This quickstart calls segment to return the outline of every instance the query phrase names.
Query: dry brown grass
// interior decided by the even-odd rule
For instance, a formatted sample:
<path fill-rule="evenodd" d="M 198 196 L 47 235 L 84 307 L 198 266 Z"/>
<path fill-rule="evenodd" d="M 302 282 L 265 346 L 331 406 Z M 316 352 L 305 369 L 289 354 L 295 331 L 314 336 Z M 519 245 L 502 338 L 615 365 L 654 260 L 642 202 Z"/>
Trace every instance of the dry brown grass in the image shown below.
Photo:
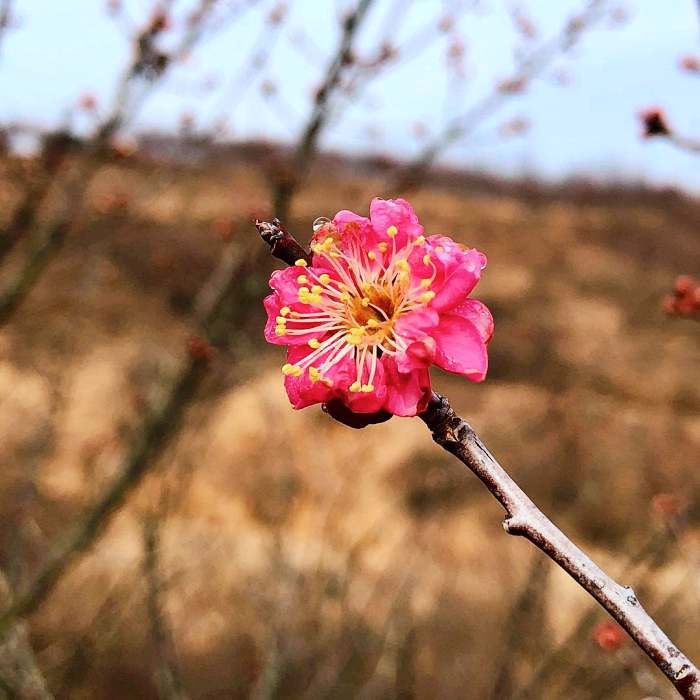
<path fill-rule="evenodd" d="M 227 351 L 217 353 L 206 390 L 157 471 L 123 509 L 93 552 L 76 567 L 31 621 L 35 650 L 52 688 L 60 698 L 154 698 L 155 656 L 146 613 L 140 522 L 169 488 L 169 508 L 163 516 L 163 598 L 185 686 L 193 698 L 479 698 L 516 696 L 592 605 L 581 591 L 547 562 L 540 587 L 523 595 L 537 553 L 500 531 L 500 510 L 474 479 L 432 445 L 423 424 L 402 418 L 357 433 L 332 422 L 315 409 L 290 410 L 280 380 L 281 351 L 262 345 L 262 309 L 255 307 L 234 335 L 246 358 L 234 366 Z M 652 610 L 677 593 L 677 601 L 662 608 L 659 620 L 691 657 L 699 657 L 698 556 L 700 413 L 700 325 L 664 318 L 659 303 L 675 274 L 700 269 L 699 206 L 676 198 L 504 192 L 431 187 L 410 198 L 430 232 L 446 232 L 487 252 L 490 265 L 478 290 L 497 318 L 489 381 L 479 387 L 440 373 L 434 380 L 542 508 L 616 574 L 664 525 L 650 507 L 655 493 L 679 492 L 688 509 L 662 550 L 642 566 L 640 597 Z M 149 402 L 184 351 L 192 298 L 223 248 L 214 221 L 231 219 L 236 243 L 251 250 L 258 245 L 248 219 L 266 205 L 265 182 L 245 164 L 198 169 L 126 163 L 106 168 L 91 189 L 89 215 L 0 338 L 0 560 L 10 567 L 21 547 L 20 582 L 31 576 L 51 542 L 107 482 Z M 616 655 L 598 649 L 585 630 L 564 652 L 535 698 L 606 698 L 671 697 L 664 683 L 631 648 Z M 364 211 L 381 181 L 332 178 L 321 171 L 297 198 L 291 227 L 302 237 L 314 217 L 348 208 Z M 264 286 L 267 269 L 240 284 Z M 0 197 L 9 207 L 15 195 L 5 181 Z M 508 671 L 493 695 L 499 663 Z"/>

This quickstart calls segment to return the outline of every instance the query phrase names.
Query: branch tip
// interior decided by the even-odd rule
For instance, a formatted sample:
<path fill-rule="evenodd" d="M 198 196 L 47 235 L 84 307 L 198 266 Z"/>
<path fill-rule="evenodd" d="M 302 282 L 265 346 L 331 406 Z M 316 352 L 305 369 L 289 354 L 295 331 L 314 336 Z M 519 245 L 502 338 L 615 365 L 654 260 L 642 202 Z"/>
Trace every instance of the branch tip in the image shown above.
<path fill-rule="evenodd" d="M 270 247 L 270 251 L 273 256 L 290 265 L 294 265 L 298 259 L 304 260 L 307 264 L 311 264 L 311 255 L 289 232 L 279 219 L 275 218 L 271 222 L 255 219 L 255 225 L 262 240 Z"/>

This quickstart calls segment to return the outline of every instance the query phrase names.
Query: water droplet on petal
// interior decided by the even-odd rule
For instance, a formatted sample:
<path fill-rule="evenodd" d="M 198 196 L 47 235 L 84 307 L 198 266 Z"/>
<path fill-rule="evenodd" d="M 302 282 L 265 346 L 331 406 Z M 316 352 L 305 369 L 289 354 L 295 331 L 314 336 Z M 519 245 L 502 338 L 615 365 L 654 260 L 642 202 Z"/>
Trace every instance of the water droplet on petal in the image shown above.
<path fill-rule="evenodd" d="M 322 228 L 326 224 L 330 223 L 330 219 L 326 217 L 319 217 L 314 220 L 312 227 L 314 232 L 315 232 Z"/>

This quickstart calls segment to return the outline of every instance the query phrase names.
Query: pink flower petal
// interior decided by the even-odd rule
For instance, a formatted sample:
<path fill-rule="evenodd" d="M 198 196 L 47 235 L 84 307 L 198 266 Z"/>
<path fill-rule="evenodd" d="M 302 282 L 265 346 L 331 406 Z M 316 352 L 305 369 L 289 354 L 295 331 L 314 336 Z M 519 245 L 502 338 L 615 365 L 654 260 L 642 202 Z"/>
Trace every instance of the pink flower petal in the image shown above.
<path fill-rule="evenodd" d="M 399 249 L 405 246 L 409 240 L 412 240 L 423 234 L 423 229 L 411 205 L 405 199 L 386 200 L 379 198 L 374 198 L 370 205 L 370 218 L 379 241 L 390 242 L 391 238 L 387 235 L 387 230 L 393 226 L 398 231 L 395 237 L 396 247 Z"/>
<path fill-rule="evenodd" d="M 288 344 L 283 336 L 279 336 L 275 333 L 276 323 L 276 319 L 279 315 L 281 307 L 278 294 L 273 293 L 264 298 L 264 306 L 267 313 L 267 319 L 264 331 L 264 336 L 267 341 L 272 344 Z"/>
<path fill-rule="evenodd" d="M 420 369 L 409 372 L 400 372 L 395 359 L 390 356 L 384 356 L 381 361 L 384 367 L 387 389 L 387 394 L 384 406 L 385 410 L 397 416 L 414 416 L 425 410 L 431 395 L 431 386 L 429 373 L 427 369 Z"/>
<path fill-rule="evenodd" d="M 471 322 L 475 326 L 481 337 L 484 343 L 488 344 L 492 337 L 494 329 L 494 323 L 493 318 L 489 310 L 484 303 L 475 299 L 467 299 L 450 310 L 450 314 L 460 316 Z"/>
<path fill-rule="evenodd" d="M 433 338 L 436 344 L 435 364 L 445 370 L 462 375 L 473 381 L 482 381 L 485 377 L 488 366 L 488 359 L 485 342 L 475 324 L 463 317 L 452 314 L 446 314 L 441 317 L 440 324 L 433 332 Z"/>
<path fill-rule="evenodd" d="M 290 401 L 295 409 L 300 409 L 318 403 L 324 403 L 343 396 L 342 387 L 348 385 L 349 378 L 354 369 L 354 363 L 349 357 L 333 366 L 325 376 L 333 381 L 333 385 L 329 386 L 321 381 L 312 381 L 307 370 L 299 376 L 285 375 L 285 388 Z M 287 362 L 294 365 L 303 361 L 313 350 L 307 346 L 290 346 L 287 355 Z M 320 365 L 322 360 L 318 360 Z"/>

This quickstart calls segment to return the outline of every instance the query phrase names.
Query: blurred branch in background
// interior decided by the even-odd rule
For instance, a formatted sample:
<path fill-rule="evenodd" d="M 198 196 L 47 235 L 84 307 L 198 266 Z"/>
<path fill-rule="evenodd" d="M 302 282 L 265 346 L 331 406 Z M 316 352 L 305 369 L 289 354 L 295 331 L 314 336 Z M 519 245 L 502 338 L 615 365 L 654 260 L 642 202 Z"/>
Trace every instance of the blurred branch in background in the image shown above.
<path fill-rule="evenodd" d="M 188 696 L 184 689 L 178 665 L 174 642 L 163 606 L 163 601 L 165 592 L 160 562 L 161 520 L 165 514 L 161 511 L 145 515 L 142 529 L 143 535 L 143 573 L 147 590 L 147 606 L 152 638 L 157 660 L 157 667 L 156 671 L 158 692 L 161 700 L 187 700 Z"/>
<path fill-rule="evenodd" d="M 44 678 L 36 662 L 29 640 L 29 632 L 27 623 L 19 623 L 0 640 L 0 700 L 50 700 L 54 697 L 49 691 Z M 11 605 L 12 595 L 9 584 L 0 570 L 0 604 L 4 607 Z"/>
<path fill-rule="evenodd" d="M 231 245 L 201 291 L 195 304 L 197 324 L 202 335 L 192 337 L 188 346 L 188 357 L 165 391 L 164 397 L 148 416 L 112 482 L 85 515 L 51 552 L 37 576 L 26 591 L 18 595 L 13 604 L 0 615 L 0 638 L 18 619 L 33 612 L 51 592 L 73 562 L 93 544 L 103 531 L 113 515 L 123 504 L 130 493 L 156 464 L 164 449 L 178 432 L 185 412 L 193 400 L 206 374 L 212 352 L 212 346 L 225 344 L 236 321 L 236 314 L 245 313 L 249 302 L 241 300 L 240 284 L 256 261 L 254 256 L 242 259 Z"/>
<path fill-rule="evenodd" d="M 678 134 L 670 124 L 664 110 L 657 107 L 651 107 L 641 111 L 638 115 L 642 125 L 642 137 L 646 139 L 662 139 L 680 149 L 695 155 L 700 155 L 700 142 Z M 700 319 L 700 284 L 688 275 L 681 275 L 675 281 L 672 292 L 663 299 L 663 310 L 671 316 Z M 700 62 L 694 58 L 689 62 L 687 56 L 683 63 L 685 69 L 700 75 Z"/>
<path fill-rule="evenodd" d="M 166 52 L 158 47 L 158 38 L 168 29 L 169 18 L 163 6 L 157 6 L 146 24 L 133 38 L 132 56 L 115 91 L 112 108 L 96 127 L 93 138 L 79 148 L 75 163 L 68 163 L 62 194 L 61 211 L 46 224 L 39 226 L 31 241 L 26 263 L 0 295 L 0 326 L 7 322 L 50 262 L 61 248 L 64 240 L 78 224 L 83 209 L 85 196 L 94 175 L 111 152 L 111 139 L 133 116 L 143 101 L 162 79 L 171 65 L 187 56 L 205 32 L 207 19 L 217 4 L 217 0 L 200 0 L 198 9 L 188 19 L 182 39 L 172 51 Z M 0 262 L 34 226 L 55 174 L 66 165 L 64 160 L 70 146 L 75 146 L 74 140 L 67 134 L 60 132 L 45 139 L 43 159 L 46 166 L 45 171 L 27 191 L 9 226 L 0 236 Z"/>
<path fill-rule="evenodd" d="M 495 85 L 492 90 L 460 115 L 450 120 L 433 140 L 422 148 L 418 155 L 410 163 L 398 167 L 387 187 L 388 192 L 395 193 L 416 187 L 423 181 L 436 161 L 441 156 L 452 146 L 471 133 L 481 122 L 499 109 L 507 100 L 522 93 L 532 81 L 540 76 L 549 68 L 553 61 L 576 45 L 588 29 L 594 25 L 604 17 L 608 0 L 588 0 L 584 9 L 569 19 L 557 36 L 517 59 L 516 69 L 511 76 Z"/>
<path fill-rule="evenodd" d="M 12 10 L 13 0 L 0 0 L 0 56 L 2 55 L 3 41 L 7 32 L 11 27 L 13 20 Z"/>
<path fill-rule="evenodd" d="M 491 696 L 492 700 L 499 700 L 513 697 L 515 687 L 514 676 L 518 661 L 523 659 L 531 663 L 536 659 L 541 658 L 546 651 L 549 637 L 545 612 L 549 588 L 550 563 L 535 552 L 523 586 L 507 619 L 507 628 L 504 634 L 503 650 L 499 656 L 499 662 Z M 530 639 L 528 644 L 523 644 L 523 639 L 528 638 L 528 630 L 538 629 L 539 634 Z"/>
<path fill-rule="evenodd" d="M 642 126 L 642 137 L 648 139 L 660 138 L 665 140 L 681 150 L 696 154 L 700 154 L 700 141 L 695 140 L 686 136 L 680 134 L 671 126 L 664 110 L 657 107 L 651 107 L 640 112 L 639 116 Z M 696 65 L 693 69 L 693 72 L 700 72 L 700 65 Z"/>
<path fill-rule="evenodd" d="M 288 13 L 288 9 L 285 3 L 280 2 L 268 13 L 249 56 L 239 71 L 235 74 L 217 102 L 213 110 L 214 115 L 210 124 L 210 131 L 215 132 L 220 129 L 222 124 L 226 124 L 228 117 L 245 98 L 249 90 L 253 88 L 257 75 L 261 75 L 269 63 L 275 47 L 285 26 Z"/>
<path fill-rule="evenodd" d="M 329 115 L 329 101 L 340 86 L 343 74 L 353 63 L 352 47 L 361 26 L 374 0 L 358 0 L 357 5 L 342 21 L 342 28 L 338 47 L 326 70 L 325 76 L 316 92 L 311 110 L 296 147 L 288 172 L 273 174 L 273 184 L 272 203 L 275 216 L 283 220 L 287 220 L 291 199 L 307 175 L 309 168 L 318 148 L 318 142 Z"/>

